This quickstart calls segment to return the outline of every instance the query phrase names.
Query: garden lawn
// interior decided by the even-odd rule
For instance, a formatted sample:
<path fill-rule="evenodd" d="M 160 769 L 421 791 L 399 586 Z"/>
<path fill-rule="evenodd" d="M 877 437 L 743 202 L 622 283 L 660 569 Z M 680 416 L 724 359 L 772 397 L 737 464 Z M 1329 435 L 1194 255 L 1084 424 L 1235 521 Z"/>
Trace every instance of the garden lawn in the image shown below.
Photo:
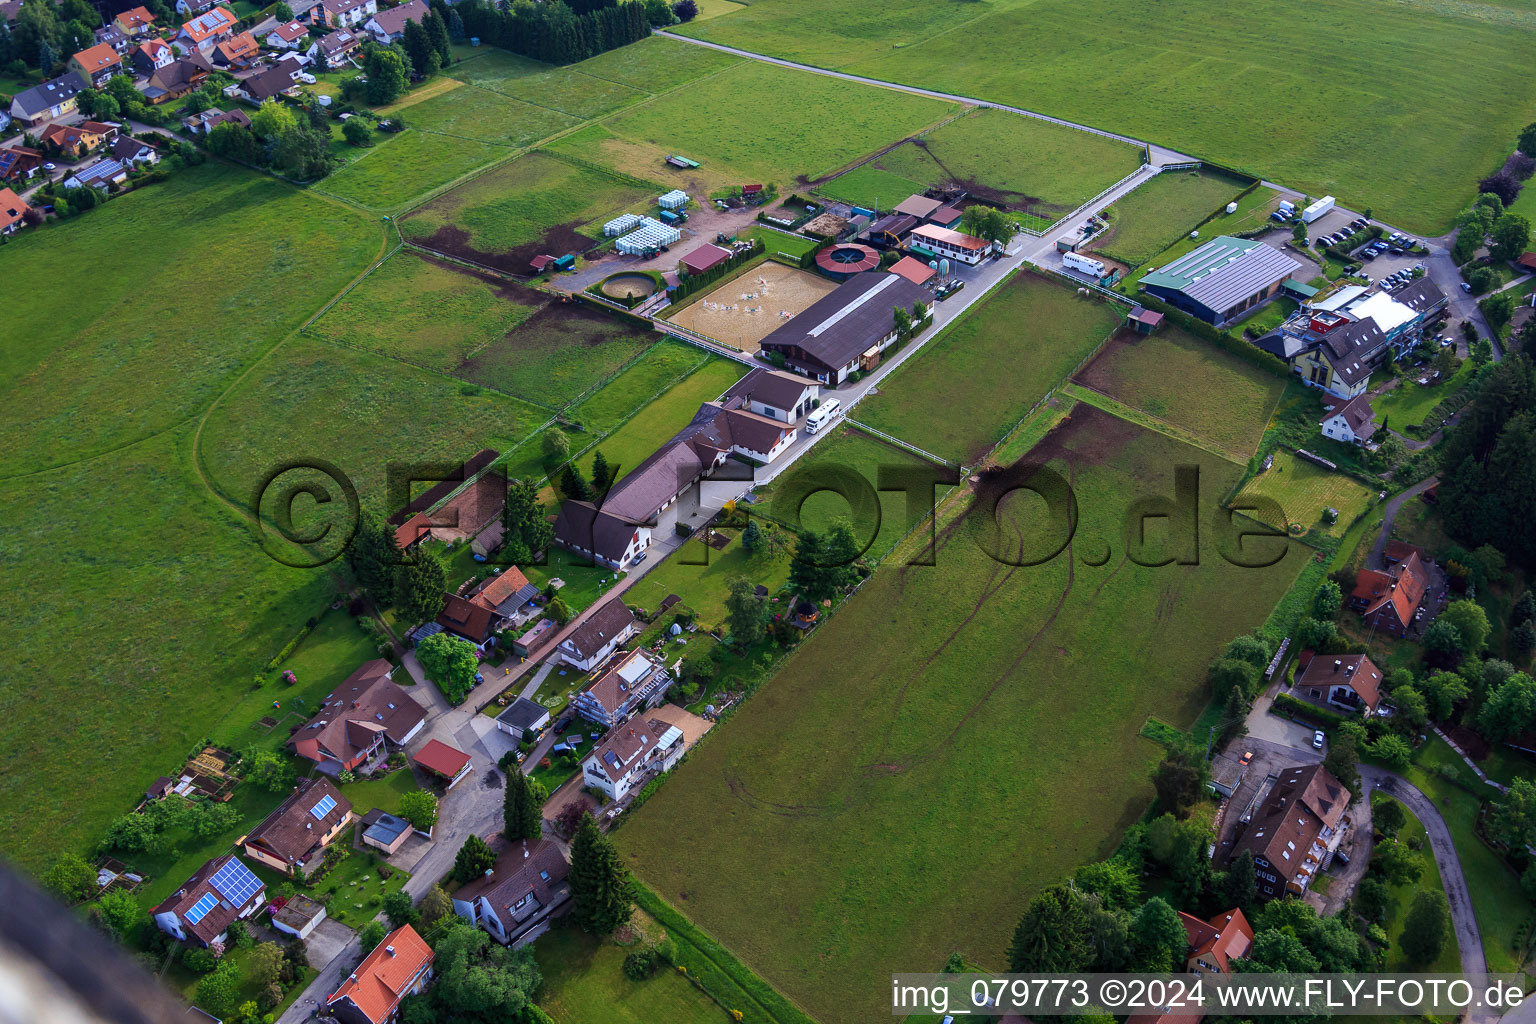
<path fill-rule="evenodd" d="M 581 72 L 580 65 L 561 67 L 544 64 L 500 49 L 483 49 L 481 55 L 452 68 L 452 76 L 478 89 L 516 98 L 518 108 L 541 107 L 571 124 L 597 116 L 644 98 L 648 92 Z"/>
<path fill-rule="evenodd" d="M 230 499 L 251 507 L 257 486 L 274 467 L 286 461 L 319 459 L 331 462 L 352 478 L 366 505 L 386 512 L 385 475 L 390 464 L 462 460 L 487 447 L 505 450 L 546 422 L 549 412 L 512 398 L 386 358 L 305 339 L 292 342 L 263 364 L 217 407 L 204 426 L 199 453 L 213 483 Z M 302 477 L 296 470 L 283 476 L 283 485 Z M 307 507 L 299 501 L 295 518 Z M 315 523 L 335 521 L 320 515 Z"/>
<path fill-rule="evenodd" d="M 579 124 L 581 118 L 541 105 L 523 102 L 508 95 L 471 85 L 442 92 L 403 108 L 403 116 L 412 130 L 422 133 L 432 133 L 499 146 L 523 147 Z"/>
<path fill-rule="evenodd" d="M 317 185 L 316 190 L 350 201 L 375 212 L 394 213 L 409 207 L 428 193 L 478 169 L 505 158 L 508 150 L 469 139 L 408 129 L 393 135 L 380 134 L 378 143 L 361 156 Z"/>
<path fill-rule="evenodd" d="M 58 466 L 142 440 L 196 416 L 272 345 L 298 326 L 381 253 L 381 236 L 363 215 L 317 199 L 269 177 L 211 162 L 179 173 L 168 181 L 129 193 L 84 217 L 25 232 L 5 247 L 7 293 L 28 298 L 10 305 L 5 334 L 19 342 L 0 349 L 0 430 L 7 476 Z M 208 280 L 209 267 L 226 267 L 215 288 Z M 132 253 L 132 259 L 101 260 L 103 252 Z M 79 275 L 89 266 L 88 285 Z"/>
<path fill-rule="evenodd" d="M 520 157 L 479 176 L 412 212 L 398 224 L 405 238 L 429 248 L 519 275 L 530 273 L 529 260 L 542 253 L 585 252 L 600 236 L 600 228 L 592 228 L 593 222 L 608 219 L 656 193 L 598 170 L 577 166 L 539 151 Z"/>
<path fill-rule="evenodd" d="M 1026 270 L 1007 279 L 881 383 L 878 395 L 860 403 L 853 414 L 859 420 L 955 463 L 973 463 L 1022 418 L 1024 414 L 1113 332 L 1121 319 L 1120 308 L 1096 299 L 1084 299 L 1068 288 Z"/>
<path fill-rule="evenodd" d="M 547 586 L 550 580 L 558 578 L 566 583 L 559 593 L 573 613 L 579 613 L 597 602 L 623 574 L 616 575 L 612 569 L 594 564 L 591 560 L 557 546 L 550 546 L 545 564 L 519 566 L 526 578 L 541 589 Z"/>
<path fill-rule="evenodd" d="M 1390 390 L 1372 395 L 1371 403 L 1375 413 L 1375 421 L 1399 432 L 1406 432 L 1409 428 L 1419 426 L 1434 409 L 1467 383 L 1477 370 L 1471 360 L 1463 360 L 1456 373 L 1449 379 L 1425 386 L 1416 382 L 1420 372 L 1410 371 L 1404 373 Z"/>
<path fill-rule="evenodd" d="M 1187 234 L 1208 216 L 1221 209 L 1242 191 L 1244 183 L 1215 172 L 1203 170 L 1164 172 L 1144 183 L 1107 209 L 1110 229 L 1091 243 L 1092 249 L 1133 267 L 1139 267 Z M 1202 238 L 1221 233 L 1202 229 Z"/>
<path fill-rule="evenodd" d="M 1168 323 L 1148 337 L 1122 329 L 1100 355 L 1078 373 L 1076 381 L 1148 414 L 1188 430 L 1236 460 L 1245 462 L 1255 451 L 1287 380 Z"/>
<path fill-rule="evenodd" d="M 1284 517 L 1284 521 L 1275 520 L 1255 510 L 1249 510 L 1244 513 L 1284 530 L 1288 524 L 1298 524 L 1310 531 L 1337 538 L 1342 536 L 1357 517 L 1373 506 L 1376 491 L 1342 473 L 1332 471 L 1300 458 L 1285 450 L 1275 450 L 1272 468 L 1258 474 L 1244 486 L 1237 500 L 1259 497 L 1274 500 Z M 1339 514 L 1336 523 L 1328 524 L 1321 519 L 1325 507 L 1335 508 Z"/>
<path fill-rule="evenodd" d="M 758 489 L 759 503 L 747 507 L 749 511 L 788 525 L 798 523 L 817 532 L 824 532 L 839 518 L 848 517 L 859 540 L 868 544 L 863 556 L 875 562 L 884 557 L 909 529 L 939 501 L 948 488 L 936 487 L 929 502 L 916 510 L 915 518 L 907 507 L 905 494 L 897 490 L 875 491 L 877 500 L 860 502 L 855 508 L 840 495 L 829 491 L 811 494 L 797 513 L 791 506 L 797 493 L 804 494 L 795 480 L 816 481 L 828 468 L 851 469 L 873 489 L 879 488 L 881 467 L 903 469 L 930 464 L 915 455 L 850 426 L 836 427 L 834 435 L 818 442 L 815 447 L 772 483 Z"/>
<path fill-rule="evenodd" d="M 431 369 L 448 372 L 531 316 L 548 301 L 543 295 L 507 282 L 406 251 L 397 251 L 309 327 L 307 332 L 327 341 L 388 356 Z"/>
<path fill-rule="evenodd" d="M 984 512 L 960 519 L 942 532 L 932 566 L 894 567 L 904 548 L 792 654 L 779 673 L 734 714 L 729 728 L 699 747 L 617 835 L 619 850 L 645 883 L 660 893 L 685 894 L 689 916 L 805 1010 L 828 1024 L 875 1019 L 892 970 L 934 970 L 954 950 L 986 968 L 1001 968 L 1011 929 L 1029 897 L 1083 863 L 1109 854 L 1152 797 L 1147 775 L 1162 749 L 1136 735 L 1149 714 L 1186 729 L 1205 705 L 1204 668 L 1230 636 L 1260 624 L 1301 565 L 1294 551 L 1269 570 L 1237 569 L 1206 548 L 1201 565 L 1144 568 L 1123 559 L 1123 511 L 1140 496 L 1169 493 L 1175 464 L 1198 463 L 1215 493 L 1237 479 L 1238 466 L 1080 405 L 1033 453 L 1072 480 L 1083 516 L 1070 551 L 1030 568 L 994 562 L 977 543 L 991 517 Z M 1005 499 L 999 511 L 1006 536 L 1029 536 L 1030 553 L 1041 553 L 1035 504 Z M 931 884 L 954 873 L 957 846 L 966 850 L 962 885 Z M 687 843 L 677 842 L 680 821 L 689 822 Z"/>
<path fill-rule="evenodd" d="M 599 441 L 577 462 L 581 471 L 589 480 L 596 451 L 601 450 L 617 480 L 653 453 L 666 441 L 688 424 L 702 403 L 716 400 L 747 372 L 743 365 L 729 359 L 716 357 L 677 383 Z"/>
<path fill-rule="evenodd" d="M 1407 917 L 1416 893 L 1420 891 L 1443 891 L 1443 882 L 1423 825 L 1408 807 L 1392 797 L 1378 793 L 1371 796 L 1373 809 L 1388 801 L 1398 804 L 1406 816 L 1407 822 L 1397 835 L 1396 842 L 1418 850 L 1424 870 L 1418 881 L 1397 885 L 1388 884 L 1391 900 L 1385 925 L 1390 944 L 1386 970 L 1400 972 L 1418 971 L 1444 973 L 1459 973 L 1461 965 L 1454 927 L 1448 923 L 1446 941 L 1439 956 L 1429 965 L 1408 961 L 1400 947 Z"/>
<path fill-rule="evenodd" d="M 629 927 L 645 937 L 629 946 L 620 946 L 611 939 L 594 937 L 566 919 L 537 940 L 532 948 L 545 982 L 539 1005 L 559 1024 L 654 1024 L 660 1020 L 675 1024 L 718 1024 L 725 1017 L 720 1007 L 664 962 L 648 980 L 636 982 L 623 975 L 623 961 L 629 953 L 661 938 L 666 932 L 642 912 L 637 912 Z"/>
<path fill-rule="evenodd" d="M 789 551 L 776 554 L 769 551 L 766 545 L 755 552 L 748 553 L 739 541 L 740 530 L 716 530 L 729 540 L 721 551 L 708 546 L 700 539 L 690 540 L 625 592 L 625 601 L 650 610 L 657 609 L 668 595 L 675 594 L 682 598 L 682 603 L 694 611 L 702 628 L 728 632 L 726 603 L 730 582 L 739 577 L 747 578 L 754 586 L 766 586 L 772 596 L 787 582 L 790 563 Z M 781 603 L 774 611 L 787 610 Z"/>
<path fill-rule="evenodd" d="M 696 173 L 715 181 L 769 181 L 786 187 L 832 173 L 857 157 L 916 133 L 953 112 L 957 105 L 886 89 L 864 86 L 754 61 L 737 65 L 683 89 L 622 111 L 604 123 L 616 137 L 654 149 L 659 158 L 677 151 L 705 165 Z"/>
<path fill-rule="evenodd" d="M 1308 192 L 1334 195 L 1350 208 L 1372 207 L 1376 217 L 1422 235 L 1439 235 L 1474 192 L 1477 179 L 1501 166 L 1519 130 L 1532 119 L 1529 67 L 1536 63 L 1536 10 L 1514 3 L 1410 5 L 1394 9 L 1389 20 L 1371 0 L 1334 0 L 1323 6 L 1290 0 L 1254 8 L 1189 5 L 1173 10 L 1132 0 L 1113 0 L 1090 8 L 1069 0 L 1000 0 L 985 4 L 933 4 L 910 0 L 755 0 L 746 11 L 679 27 L 682 33 L 779 57 L 1020 107 L 1147 139 Z M 1316 38 L 1350 39 L 1371 25 L 1371 46 L 1323 73 L 1310 62 L 1276 61 L 1276 41 L 1288 38 L 1303 20 Z M 1388 161 L 1381 153 L 1409 149 Z M 1425 143 L 1401 148 L 1404 138 Z"/>
<path fill-rule="evenodd" d="M 984 107 L 941 126 L 921 137 L 874 159 L 868 165 L 921 184 L 917 192 L 933 186 L 957 185 L 973 195 L 1013 210 L 1028 210 L 1060 217 L 1140 167 L 1144 153 L 1139 147 L 1051 122 Z M 891 208 L 905 196 L 887 194 L 881 208 Z"/>

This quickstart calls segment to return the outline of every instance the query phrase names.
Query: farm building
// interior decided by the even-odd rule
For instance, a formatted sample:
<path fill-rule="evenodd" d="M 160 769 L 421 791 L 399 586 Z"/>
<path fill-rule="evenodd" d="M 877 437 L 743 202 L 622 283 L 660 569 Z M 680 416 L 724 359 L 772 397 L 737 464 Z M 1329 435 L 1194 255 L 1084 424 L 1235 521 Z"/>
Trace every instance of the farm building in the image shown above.
<path fill-rule="evenodd" d="M 657 201 L 660 208 L 666 210 L 677 210 L 686 206 L 690 198 L 687 192 L 679 189 L 674 189 L 660 196 Z"/>
<path fill-rule="evenodd" d="M 724 394 L 722 404 L 729 408 L 743 408 L 752 413 L 788 423 L 794 423 L 810 412 L 819 395 L 820 387 L 800 377 L 774 370 L 758 368 L 752 370 Z"/>
<path fill-rule="evenodd" d="M 704 243 L 687 254 L 680 262 L 681 267 L 692 275 L 700 275 L 725 263 L 732 255 L 730 251 L 712 243 Z"/>
<path fill-rule="evenodd" d="M 1292 257 L 1262 242 L 1225 236 L 1218 236 L 1143 278 L 1140 283 L 1143 290 L 1207 322 L 1221 326 L 1279 294 L 1283 285 L 1303 265 Z"/>
<path fill-rule="evenodd" d="M 909 309 L 914 303 L 931 301 L 930 293 L 899 274 L 859 273 L 761 340 L 762 351 L 782 354 L 791 370 L 824 383 L 840 384 L 851 372 L 872 366 L 897 337 L 893 316 L 895 308 Z"/>
<path fill-rule="evenodd" d="M 920 195 L 911 195 L 894 208 L 894 213 L 913 217 L 922 220 L 928 218 L 943 206 L 941 201 Z"/>
<path fill-rule="evenodd" d="M 643 222 L 644 218 L 636 214 L 624 214 L 605 223 L 603 229 L 604 237 L 616 237 L 632 230 Z"/>
<path fill-rule="evenodd" d="M 894 248 L 900 245 L 908 233 L 920 223 L 919 218 L 893 213 L 875 220 L 868 229 L 870 241 L 877 245 L 888 248 Z"/>
<path fill-rule="evenodd" d="M 947 228 L 929 224 L 924 224 L 912 230 L 907 239 L 908 252 L 927 259 L 947 258 L 971 265 L 979 264 L 992 247 L 983 239 Z"/>
<path fill-rule="evenodd" d="M 924 285 L 937 275 L 937 270 L 928 264 L 911 256 L 905 256 L 890 268 L 891 273 L 899 275 L 917 285 Z"/>
<path fill-rule="evenodd" d="M 635 229 L 617 239 L 615 246 L 619 253 L 627 255 L 644 255 L 655 252 L 664 246 L 675 244 L 681 239 L 681 230 L 648 217 L 642 217 Z"/>
<path fill-rule="evenodd" d="M 842 281 L 854 275 L 878 269 L 880 262 L 880 254 L 868 245 L 849 242 L 830 246 L 819 251 L 815 257 L 816 266 L 821 273 L 835 280 Z"/>
<path fill-rule="evenodd" d="M 1149 310 L 1138 304 L 1127 313 L 1127 326 L 1138 333 L 1145 335 L 1151 334 L 1161 323 L 1164 318 L 1164 314 L 1153 310 Z"/>
<path fill-rule="evenodd" d="M 680 155 L 673 154 L 665 157 L 665 162 L 674 167 L 681 169 L 695 169 L 700 166 L 699 162 Z"/>

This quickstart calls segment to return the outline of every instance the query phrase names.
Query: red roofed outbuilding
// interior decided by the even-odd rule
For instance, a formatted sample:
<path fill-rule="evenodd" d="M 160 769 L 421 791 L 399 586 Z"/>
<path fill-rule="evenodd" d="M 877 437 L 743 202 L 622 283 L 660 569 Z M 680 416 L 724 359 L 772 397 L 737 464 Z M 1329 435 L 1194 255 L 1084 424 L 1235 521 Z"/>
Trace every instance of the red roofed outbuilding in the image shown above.
<path fill-rule="evenodd" d="M 432 739 L 412 756 L 412 760 L 423 768 L 447 780 L 450 788 L 471 769 L 471 759 L 469 755 L 437 739 Z"/>
<path fill-rule="evenodd" d="M 702 274 L 720 265 L 729 259 L 731 255 L 730 251 L 712 243 L 704 243 L 682 258 L 681 265 L 688 273 L 695 275 Z"/>

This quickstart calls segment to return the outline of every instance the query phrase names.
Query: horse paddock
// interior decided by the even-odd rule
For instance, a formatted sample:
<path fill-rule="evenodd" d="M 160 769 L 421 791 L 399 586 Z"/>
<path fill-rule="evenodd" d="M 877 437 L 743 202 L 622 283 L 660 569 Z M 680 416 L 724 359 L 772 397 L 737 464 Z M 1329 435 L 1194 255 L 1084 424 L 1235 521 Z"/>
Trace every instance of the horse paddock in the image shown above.
<path fill-rule="evenodd" d="M 766 261 L 723 283 L 687 306 L 665 318 L 671 322 L 750 353 L 758 352 L 760 341 L 782 324 L 804 310 L 837 287 L 837 283 L 815 274 L 771 261 Z"/>

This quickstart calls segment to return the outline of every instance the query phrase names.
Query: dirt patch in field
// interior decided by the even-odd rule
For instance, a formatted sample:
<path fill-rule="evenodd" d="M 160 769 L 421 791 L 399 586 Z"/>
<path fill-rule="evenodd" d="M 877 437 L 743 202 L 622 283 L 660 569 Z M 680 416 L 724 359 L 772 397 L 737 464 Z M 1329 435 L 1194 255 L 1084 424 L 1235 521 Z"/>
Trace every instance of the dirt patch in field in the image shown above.
<path fill-rule="evenodd" d="M 533 277 L 533 271 L 530 262 L 537 255 L 560 256 L 569 253 L 583 253 L 595 246 L 596 242 L 576 230 L 580 222 L 573 222 L 553 226 L 537 241 L 518 246 L 510 250 L 498 252 L 487 252 L 471 246 L 469 233 L 456 225 L 446 225 L 438 229 L 429 237 L 415 241 L 417 245 L 443 255 L 480 264 L 502 272 L 524 277 Z"/>
<path fill-rule="evenodd" d="M 533 289 L 495 275 L 477 270 L 451 261 L 418 254 L 419 258 L 445 270 L 481 281 L 495 289 L 497 297 L 526 307 L 535 307 L 547 300 L 545 295 Z"/>

